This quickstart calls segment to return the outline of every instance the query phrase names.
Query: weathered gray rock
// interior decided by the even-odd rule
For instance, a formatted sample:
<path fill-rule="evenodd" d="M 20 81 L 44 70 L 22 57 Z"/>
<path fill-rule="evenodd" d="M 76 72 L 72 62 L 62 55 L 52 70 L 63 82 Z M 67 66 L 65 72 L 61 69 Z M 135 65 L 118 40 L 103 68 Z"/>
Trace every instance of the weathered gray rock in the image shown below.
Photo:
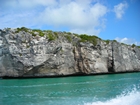
<path fill-rule="evenodd" d="M 132 70 L 136 71 L 140 70 L 140 55 L 139 57 L 140 53 L 140 49 L 135 47 L 133 49 L 131 46 L 123 45 L 119 44 L 121 43 L 113 43 L 113 54 L 114 68 L 115 72 L 121 72 L 130 71 L 134 71 Z"/>
<path fill-rule="evenodd" d="M 97 39 L 97 44 L 95 45 L 87 41 L 88 42 L 80 42 L 80 37 L 74 36 L 76 35 L 71 34 L 71 36 L 66 36 L 64 32 L 57 32 L 57 38 L 51 41 L 48 37 L 49 33 L 44 33 L 45 35 L 41 37 L 38 32 L 34 32 L 34 36 L 31 34 L 32 30 L 27 31 L 22 31 L 16 32 L 17 29 L 3 29 L 5 30 L 0 30 L 0 77 L 6 77 L 4 76 L 13 77 L 25 77 L 32 76 L 30 77 L 41 76 L 57 76 L 81 74 L 85 74 L 110 73 L 121 72 L 136 71 L 140 71 L 140 48 L 134 47 L 133 49 L 132 47 L 127 45 L 123 45 L 119 43 L 114 41 L 110 41 L 108 44 L 102 40 Z M 71 37 L 72 41 L 69 41 Z"/>

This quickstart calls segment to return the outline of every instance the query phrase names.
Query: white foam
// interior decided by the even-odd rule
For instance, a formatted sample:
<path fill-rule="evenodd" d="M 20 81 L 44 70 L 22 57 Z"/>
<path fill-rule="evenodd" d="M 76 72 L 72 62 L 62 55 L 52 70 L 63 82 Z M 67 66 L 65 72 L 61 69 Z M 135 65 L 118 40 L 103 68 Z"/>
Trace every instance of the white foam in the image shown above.
<path fill-rule="evenodd" d="M 100 101 L 90 103 L 86 103 L 83 105 L 140 105 L 140 92 L 135 89 L 134 89 L 130 92 L 126 93 L 126 91 L 124 92 L 120 95 L 115 98 L 108 100 L 104 102 Z"/>

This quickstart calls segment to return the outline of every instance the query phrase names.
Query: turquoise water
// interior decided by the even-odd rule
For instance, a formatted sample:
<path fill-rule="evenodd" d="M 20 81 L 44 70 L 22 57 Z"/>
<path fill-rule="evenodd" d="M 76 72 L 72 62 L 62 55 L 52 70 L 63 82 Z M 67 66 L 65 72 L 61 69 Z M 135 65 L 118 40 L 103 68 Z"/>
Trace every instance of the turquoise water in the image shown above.
<path fill-rule="evenodd" d="M 0 79 L 0 105 L 140 105 L 140 73 L 127 73 L 123 74 L 114 74 L 108 75 L 88 76 L 73 77 L 53 78 L 46 78 L 26 79 Z"/>

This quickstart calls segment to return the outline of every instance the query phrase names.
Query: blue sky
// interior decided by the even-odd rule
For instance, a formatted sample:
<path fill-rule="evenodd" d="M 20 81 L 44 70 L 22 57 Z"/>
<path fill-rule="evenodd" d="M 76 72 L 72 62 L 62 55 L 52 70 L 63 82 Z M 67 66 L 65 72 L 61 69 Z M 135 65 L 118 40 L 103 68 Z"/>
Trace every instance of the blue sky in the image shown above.
<path fill-rule="evenodd" d="M 8 27 L 12 28 L 23 27 L 21 26 L 27 27 L 32 29 L 36 29 L 60 31 L 67 31 L 76 33 L 81 34 L 96 35 L 101 38 L 104 39 L 108 39 L 112 40 L 116 39 L 117 41 L 129 44 L 133 43 L 137 45 L 140 45 L 140 0 L 0 0 L 0 21 L 1 19 L 0 28 L 2 29 Z"/>

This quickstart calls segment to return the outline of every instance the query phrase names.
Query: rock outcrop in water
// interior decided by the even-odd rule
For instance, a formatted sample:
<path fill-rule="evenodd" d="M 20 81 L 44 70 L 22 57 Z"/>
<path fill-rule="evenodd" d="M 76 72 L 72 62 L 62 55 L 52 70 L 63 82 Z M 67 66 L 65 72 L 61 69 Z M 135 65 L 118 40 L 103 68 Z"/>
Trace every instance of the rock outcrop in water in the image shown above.
<path fill-rule="evenodd" d="M 83 75 L 103 73 L 114 73 L 121 72 L 140 71 L 140 48 L 135 46 L 133 47 L 129 45 L 122 44 L 115 41 L 105 41 L 95 36 L 78 35 L 76 34 L 65 32 L 57 32 L 47 31 L 33 30 L 22 27 L 23 28 L 11 29 L 7 28 L 7 29 L 0 30 L 0 77 L 31 77 L 54 76 L 77 75 Z"/>

